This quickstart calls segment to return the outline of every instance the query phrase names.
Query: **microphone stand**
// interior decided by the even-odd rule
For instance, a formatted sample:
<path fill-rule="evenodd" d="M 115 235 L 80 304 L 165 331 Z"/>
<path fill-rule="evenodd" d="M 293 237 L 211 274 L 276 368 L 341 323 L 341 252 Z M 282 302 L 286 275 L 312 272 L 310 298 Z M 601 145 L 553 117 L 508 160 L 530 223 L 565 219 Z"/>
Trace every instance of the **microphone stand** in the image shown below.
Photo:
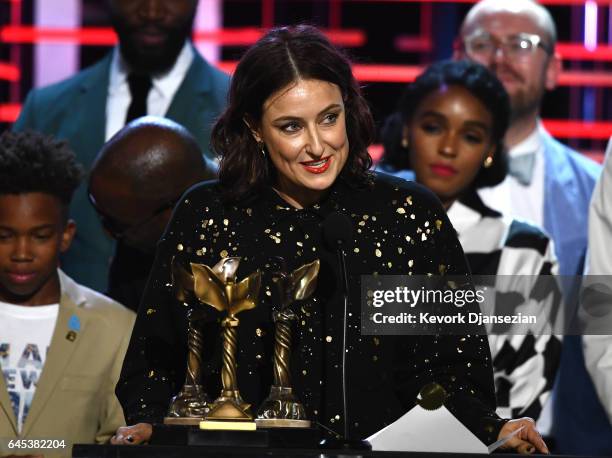
<path fill-rule="evenodd" d="M 345 259 L 345 254 L 342 240 L 337 240 L 337 256 L 341 274 L 343 293 L 343 320 L 342 343 L 341 374 L 342 396 L 344 427 L 344 433 L 342 438 L 329 438 L 323 439 L 320 443 L 320 448 L 331 450 L 335 449 L 354 450 L 372 450 L 371 444 L 368 441 L 359 439 L 350 439 L 347 394 L 346 371 L 347 336 L 348 322 L 348 278 Z"/>

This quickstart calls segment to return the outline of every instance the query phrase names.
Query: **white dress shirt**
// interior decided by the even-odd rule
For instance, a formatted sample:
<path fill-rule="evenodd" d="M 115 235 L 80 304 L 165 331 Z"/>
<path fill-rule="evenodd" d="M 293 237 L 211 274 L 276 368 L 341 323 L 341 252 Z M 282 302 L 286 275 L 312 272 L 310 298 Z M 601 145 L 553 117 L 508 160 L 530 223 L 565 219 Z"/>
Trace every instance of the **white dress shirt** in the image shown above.
<path fill-rule="evenodd" d="M 530 185 L 522 185 L 515 177 L 508 174 L 504 181 L 497 186 L 479 189 L 479 194 L 485 205 L 500 212 L 508 217 L 529 221 L 540 227 L 544 226 L 544 146 L 540 135 L 544 128 L 539 122 L 537 128 L 524 140 L 508 151 L 510 158 L 526 154 L 535 153 L 535 158 L 532 179 Z"/>
<path fill-rule="evenodd" d="M 611 136 L 606 152 L 603 170 L 593 193 L 589 212 L 588 253 L 586 267 L 587 277 L 584 278 L 584 287 L 588 287 L 592 283 L 605 283 L 607 287 L 612 287 L 612 164 L 612 138 Z M 612 335 L 587 335 L 583 336 L 584 355 L 586 367 L 592 379 L 601 402 L 607 413 L 611 425 L 612 423 Z M 603 318 L 608 325 L 611 321 L 609 315 Z M 605 303 L 601 306 L 608 306 L 612 308 L 612 303 Z M 583 302 L 580 306 L 590 305 Z"/>
<path fill-rule="evenodd" d="M 110 67 L 108 94 L 106 106 L 106 129 L 105 142 L 124 126 L 126 117 L 131 100 L 131 96 L 127 78 L 129 74 L 129 67 L 122 57 L 118 47 L 115 47 Z M 173 66 L 170 70 L 163 74 L 152 77 L 152 86 L 147 99 L 147 115 L 164 116 L 168 110 L 176 92 L 184 79 L 194 58 L 194 52 L 190 42 L 186 41 Z"/>

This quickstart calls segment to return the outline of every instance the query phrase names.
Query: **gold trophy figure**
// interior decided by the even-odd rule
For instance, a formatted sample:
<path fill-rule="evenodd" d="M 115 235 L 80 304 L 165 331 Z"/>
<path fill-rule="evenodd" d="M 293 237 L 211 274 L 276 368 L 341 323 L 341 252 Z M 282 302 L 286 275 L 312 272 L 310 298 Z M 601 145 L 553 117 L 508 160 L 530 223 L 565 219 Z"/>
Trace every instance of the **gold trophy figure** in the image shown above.
<path fill-rule="evenodd" d="M 209 401 L 201 382 L 201 370 L 203 346 L 200 325 L 205 316 L 203 311 L 190 308 L 188 312 L 188 347 L 187 368 L 185 382 L 181 390 L 172 400 L 164 423 L 176 425 L 198 425 L 203 420 L 206 413 L 210 410 Z M 177 300 L 183 303 L 193 302 L 193 276 L 178 263 L 173 261 L 172 270 L 173 284 Z"/>
<path fill-rule="evenodd" d="M 297 269 L 288 275 L 283 272 L 277 272 L 273 278 L 280 296 L 280 307 L 272 313 L 275 324 L 275 340 L 273 366 L 274 370 L 274 383 L 271 387 L 269 396 L 263 402 L 258 412 L 256 422 L 258 426 L 267 428 L 282 427 L 308 428 L 311 424 L 307 418 L 305 410 L 302 404 L 293 393 L 290 375 L 290 360 L 292 340 L 292 326 L 298 315 L 289 307 L 294 301 L 306 299 L 311 296 L 315 289 L 320 266 L 318 259 Z"/>
<path fill-rule="evenodd" d="M 221 395 L 211 405 L 210 411 L 204 416 L 204 421 L 199 424 L 201 429 L 240 429 L 244 430 L 255 429 L 255 425 L 249 404 L 244 402 L 238 389 L 236 369 L 237 329 L 239 321 L 236 315 L 243 311 L 255 308 L 261 283 L 261 274 L 258 270 L 241 281 L 236 283 L 236 273 L 241 258 L 235 257 L 225 257 L 212 268 L 202 264 L 191 264 L 194 282 L 194 294 L 201 303 L 206 304 L 221 312 L 225 312 L 226 316 L 221 323 L 222 327 L 223 346 L 221 376 L 222 386 Z"/>

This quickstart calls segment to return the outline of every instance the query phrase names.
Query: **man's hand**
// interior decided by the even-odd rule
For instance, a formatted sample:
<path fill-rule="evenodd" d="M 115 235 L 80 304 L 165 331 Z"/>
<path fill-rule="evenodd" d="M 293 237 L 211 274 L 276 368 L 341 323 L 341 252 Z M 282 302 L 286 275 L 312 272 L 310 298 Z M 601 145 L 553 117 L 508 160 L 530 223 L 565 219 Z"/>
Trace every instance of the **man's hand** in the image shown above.
<path fill-rule="evenodd" d="M 139 423 L 131 426 L 125 426 L 117 428 L 116 434 L 111 439 L 111 444 L 116 445 L 135 445 L 144 443 L 150 440 L 152 433 L 152 425 L 147 423 Z"/>

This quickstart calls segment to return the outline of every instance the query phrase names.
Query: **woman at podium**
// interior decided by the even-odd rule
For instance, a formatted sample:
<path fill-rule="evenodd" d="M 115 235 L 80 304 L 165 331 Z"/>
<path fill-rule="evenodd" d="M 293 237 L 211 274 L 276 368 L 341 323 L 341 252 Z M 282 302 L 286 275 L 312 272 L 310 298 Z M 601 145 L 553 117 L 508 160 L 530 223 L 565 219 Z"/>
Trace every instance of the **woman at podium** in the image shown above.
<path fill-rule="evenodd" d="M 421 387 L 435 381 L 448 395 L 446 407 L 486 444 L 525 426 L 506 446 L 547 451 L 529 419 L 507 422 L 496 415 L 490 353 L 486 335 L 364 335 L 361 331 L 361 275 L 450 275 L 470 282 L 469 271 L 459 242 L 442 206 L 432 193 L 418 185 L 369 171 L 372 164 L 367 148 L 373 139 L 374 125 L 370 111 L 351 72 L 350 62 L 315 27 L 299 26 L 271 30 L 246 52 L 236 68 L 231 84 L 228 107 L 213 129 L 212 146 L 221 158 L 219 181 L 197 184 L 182 197 L 160 243 L 116 391 L 125 412 L 128 427 L 120 428 L 112 442 L 121 444 L 140 443 L 151 438 L 151 424 L 163 422 L 173 397 L 181 390 L 186 374 L 188 324 L 196 313 L 203 316 L 198 325 L 202 351 L 198 360 L 203 388 L 212 399 L 235 377 L 244 409 L 256 412 L 274 383 L 275 330 L 272 315 L 279 302 L 272 270 L 295 271 L 318 260 L 317 284 L 312 295 L 297 303 L 292 312 L 296 317 L 291 348 L 291 378 L 293 388 L 310 420 L 327 434 L 363 439 L 395 421 L 414 406 Z M 224 333 L 210 303 L 210 291 L 195 284 L 192 289 L 201 301 L 189 300 L 180 272 L 213 272 L 226 279 L 223 263 L 237 267 L 232 283 L 248 278 L 261 285 L 255 306 L 241 312 L 232 338 L 233 352 L 230 358 L 220 336 Z M 346 370 L 346 410 L 343 402 L 342 371 Z M 348 297 L 346 318 L 343 312 L 344 294 Z M 225 366 L 229 359 L 234 362 L 234 373 Z M 340 244 L 345 256 L 340 256 L 335 242 Z M 341 345 L 346 330 L 346 349 Z"/>

